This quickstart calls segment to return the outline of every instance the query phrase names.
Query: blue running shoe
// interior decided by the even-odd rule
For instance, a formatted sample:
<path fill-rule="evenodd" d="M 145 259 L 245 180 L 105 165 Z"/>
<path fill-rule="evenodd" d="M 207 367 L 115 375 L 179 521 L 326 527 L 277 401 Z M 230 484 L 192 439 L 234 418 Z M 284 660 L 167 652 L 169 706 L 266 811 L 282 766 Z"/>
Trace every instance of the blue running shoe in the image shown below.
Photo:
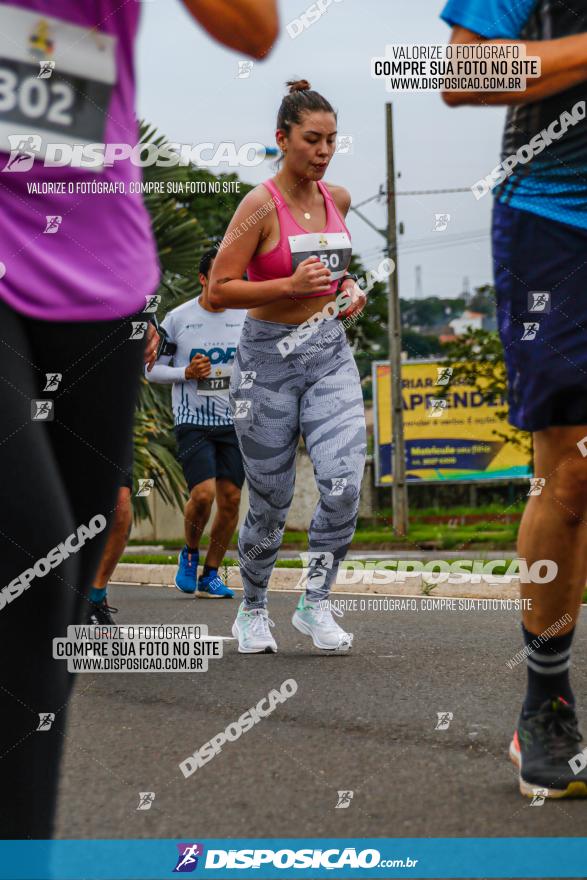
<path fill-rule="evenodd" d="M 178 557 L 178 570 L 175 577 L 175 584 L 178 589 L 185 593 L 191 594 L 195 593 L 197 584 L 197 571 L 199 560 L 199 553 L 190 553 L 185 545 Z"/>
<path fill-rule="evenodd" d="M 199 579 L 197 589 L 197 597 L 202 598 L 234 598 L 234 592 L 227 587 L 218 575 L 216 571 L 212 571 L 212 573 Z"/>

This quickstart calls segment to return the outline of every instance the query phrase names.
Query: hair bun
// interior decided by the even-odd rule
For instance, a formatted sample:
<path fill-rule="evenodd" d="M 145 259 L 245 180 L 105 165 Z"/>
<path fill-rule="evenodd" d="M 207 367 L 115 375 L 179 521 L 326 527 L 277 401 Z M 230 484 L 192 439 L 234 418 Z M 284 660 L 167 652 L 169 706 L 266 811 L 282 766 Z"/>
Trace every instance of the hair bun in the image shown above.
<path fill-rule="evenodd" d="M 299 91 L 307 91 L 311 89 L 310 83 L 304 79 L 294 81 L 288 81 L 285 85 L 289 87 L 289 94 Z"/>

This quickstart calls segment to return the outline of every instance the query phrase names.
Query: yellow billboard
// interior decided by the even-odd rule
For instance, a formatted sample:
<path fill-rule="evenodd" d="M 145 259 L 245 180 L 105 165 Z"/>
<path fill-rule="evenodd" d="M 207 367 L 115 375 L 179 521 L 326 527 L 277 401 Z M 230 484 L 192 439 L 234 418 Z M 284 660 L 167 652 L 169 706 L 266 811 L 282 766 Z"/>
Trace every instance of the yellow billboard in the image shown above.
<path fill-rule="evenodd" d="M 453 481 L 478 481 L 488 479 L 528 478 L 532 476 L 527 453 L 507 440 L 513 430 L 506 421 L 498 418 L 496 413 L 507 408 L 506 398 L 500 398 L 487 401 L 479 391 L 454 375 L 450 375 L 441 361 L 427 362 L 402 363 L 402 391 L 407 480 L 412 482 Z M 373 383 L 376 485 L 384 486 L 392 483 L 391 460 L 392 438 L 390 366 L 388 362 L 374 362 L 373 367 Z"/>

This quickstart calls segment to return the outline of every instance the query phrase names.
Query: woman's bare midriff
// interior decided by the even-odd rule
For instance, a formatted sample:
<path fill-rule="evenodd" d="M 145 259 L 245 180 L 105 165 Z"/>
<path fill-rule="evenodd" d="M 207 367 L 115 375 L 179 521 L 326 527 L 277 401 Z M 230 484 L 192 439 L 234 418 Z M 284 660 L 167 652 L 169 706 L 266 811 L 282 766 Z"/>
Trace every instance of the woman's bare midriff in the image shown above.
<path fill-rule="evenodd" d="M 313 296 L 295 300 L 287 298 L 269 303 L 265 306 L 259 306 L 248 310 L 248 314 L 253 318 L 277 323 L 300 324 L 307 320 L 314 314 L 320 311 L 329 302 L 334 301 L 337 295 L 332 293 L 322 296 Z"/>

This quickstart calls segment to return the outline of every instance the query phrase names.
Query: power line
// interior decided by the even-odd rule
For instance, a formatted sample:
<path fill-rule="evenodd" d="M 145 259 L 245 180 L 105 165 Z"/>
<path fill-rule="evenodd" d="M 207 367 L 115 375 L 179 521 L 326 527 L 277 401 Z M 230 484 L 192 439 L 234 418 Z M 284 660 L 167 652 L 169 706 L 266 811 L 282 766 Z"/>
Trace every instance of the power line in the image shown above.
<path fill-rule="evenodd" d="M 397 196 L 413 196 L 420 195 L 441 194 L 465 192 L 471 192 L 471 187 L 462 187 L 460 188 L 451 188 L 424 190 L 400 191 L 390 191 L 389 194 L 393 194 Z M 363 205 L 375 200 L 380 199 L 388 195 L 386 191 L 381 191 L 376 194 L 352 206 L 352 209 L 359 208 Z"/>

